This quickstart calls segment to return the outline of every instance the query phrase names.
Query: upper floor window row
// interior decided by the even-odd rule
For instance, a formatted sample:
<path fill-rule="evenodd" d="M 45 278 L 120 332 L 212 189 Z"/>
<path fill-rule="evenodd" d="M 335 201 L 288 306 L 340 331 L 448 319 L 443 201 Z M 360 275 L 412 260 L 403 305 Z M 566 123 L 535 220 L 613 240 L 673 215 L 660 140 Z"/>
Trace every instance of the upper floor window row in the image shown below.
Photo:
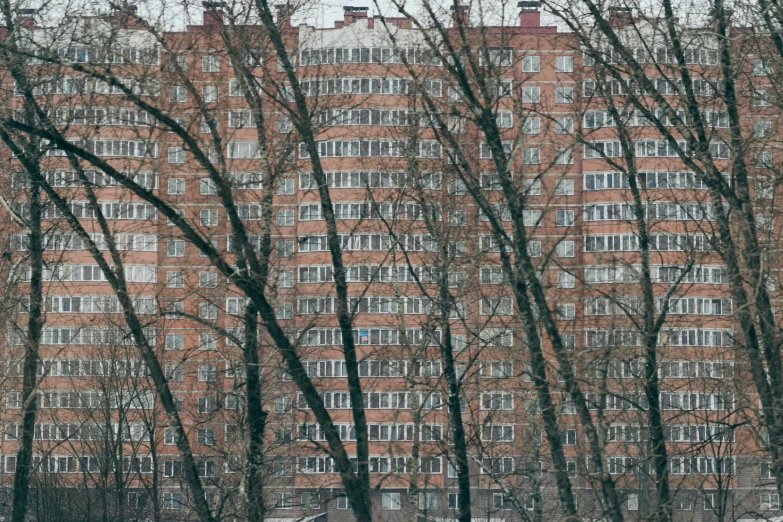
<path fill-rule="evenodd" d="M 589 79 L 583 81 L 583 94 L 587 97 L 597 96 L 603 93 L 610 93 L 614 95 L 626 95 L 630 93 L 651 94 L 653 91 L 661 95 L 673 95 L 687 92 L 681 79 L 661 78 L 649 78 L 650 85 L 640 86 L 629 79 L 617 80 L 618 79 L 600 80 Z M 720 79 L 714 78 L 693 78 L 691 87 L 695 95 L 713 96 L 722 90 L 722 83 Z"/>
<path fill-rule="evenodd" d="M 302 65 L 338 64 L 343 63 L 400 63 L 439 66 L 443 65 L 443 59 L 429 49 L 409 48 L 363 47 L 361 48 L 321 48 L 301 50 L 300 55 Z M 477 50 L 480 65 L 486 65 L 508 67 L 513 66 L 514 48 L 506 46 L 491 46 L 484 49 Z M 573 60 L 570 56 L 565 60 L 559 60 L 557 66 L 559 72 L 571 72 Z M 456 59 L 450 55 L 445 58 L 449 64 L 464 63 L 464 59 Z M 570 67 L 567 62 L 571 63 Z"/>
<path fill-rule="evenodd" d="M 47 54 L 64 61 L 82 63 L 123 63 L 149 65 L 157 65 L 159 61 L 159 52 L 158 48 L 132 47 L 116 47 L 109 49 L 103 49 L 86 46 L 70 46 L 55 48 L 47 53 L 40 53 L 32 52 L 38 56 L 29 56 L 27 60 L 30 64 L 44 63 L 43 56 Z"/>
<path fill-rule="evenodd" d="M 303 80 L 300 84 L 304 96 L 310 96 L 340 94 L 382 94 L 405 95 L 417 92 L 416 84 L 413 79 L 397 78 L 391 79 L 377 77 L 329 78 Z M 431 96 L 440 97 L 443 93 L 443 82 L 439 80 L 421 80 L 421 89 Z"/>
<path fill-rule="evenodd" d="M 678 63 L 677 57 L 672 49 L 665 47 L 659 47 L 651 48 L 647 46 L 640 46 L 627 49 L 635 61 L 642 63 Z M 702 43 L 697 47 L 689 47 L 683 50 L 683 56 L 687 64 L 718 65 L 718 50 L 710 49 Z M 583 60 L 584 66 L 593 66 L 599 57 L 602 62 L 620 64 L 627 62 L 621 51 L 612 47 L 606 47 L 605 49 L 585 50 Z"/>
<path fill-rule="evenodd" d="M 672 126 L 674 123 L 669 113 L 660 108 L 649 110 L 653 120 L 640 111 L 631 111 L 626 113 L 621 116 L 621 123 L 627 126 L 654 126 L 659 123 L 665 126 Z M 615 119 L 609 111 L 601 110 L 589 110 L 585 112 L 583 119 L 583 128 L 613 127 L 617 125 Z M 728 120 L 724 118 L 722 113 L 714 111 L 704 111 L 705 117 L 710 125 L 723 128 L 728 126 Z M 686 115 L 683 109 L 675 108 L 674 111 L 678 119 L 686 124 Z"/>
<path fill-rule="evenodd" d="M 442 185 L 442 177 L 440 172 L 424 172 L 412 177 L 406 171 L 328 171 L 324 173 L 327 185 L 331 188 L 396 188 L 413 187 L 425 189 L 440 189 Z M 300 190 L 313 190 L 318 188 L 317 181 L 312 173 L 300 173 Z"/>
<path fill-rule="evenodd" d="M 88 140 L 85 142 L 77 138 L 66 140 L 69 142 L 85 148 L 90 153 L 102 157 L 126 157 L 149 158 L 157 158 L 158 143 L 154 141 L 115 139 L 98 139 Z M 67 152 L 46 140 L 42 140 L 40 146 L 41 151 L 43 155 L 53 157 L 65 157 Z"/>
<path fill-rule="evenodd" d="M 60 94 L 85 94 L 89 93 L 100 94 L 124 94 L 120 86 L 108 83 L 101 80 L 80 76 L 74 77 L 64 76 L 59 78 L 45 77 L 31 78 L 30 82 L 33 95 Z M 157 96 L 159 92 L 159 82 L 155 80 L 120 77 L 116 80 L 137 95 L 146 96 Z M 20 96 L 24 94 L 19 86 L 15 81 L 14 88 L 14 96 Z"/>
<path fill-rule="evenodd" d="M 408 140 L 394 139 L 376 139 L 366 140 L 358 139 L 332 140 L 317 141 L 319 157 L 401 157 L 405 155 L 406 150 L 409 145 Z M 442 154 L 442 147 L 439 142 L 432 140 L 422 140 L 417 145 L 419 158 L 440 158 Z M 300 144 L 299 158 L 306 158 L 310 156 L 304 145 Z"/>
<path fill-rule="evenodd" d="M 707 185 L 702 178 L 690 171 L 639 171 L 638 176 L 638 182 L 641 187 L 649 189 L 659 188 L 664 189 L 706 189 Z M 627 175 L 619 172 L 597 172 L 584 174 L 584 190 L 629 189 L 629 181 Z M 731 180 L 727 173 L 722 174 L 728 183 Z"/>
<path fill-rule="evenodd" d="M 65 203 L 76 218 L 97 218 L 99 208 L 101 213 L 107 219 L 152 220 L 157 219 L 157 209 L 151 204 L 140 202 L 98 201 L 96 206 L 88 201 L 76 201 L 72 200 Z M 48 219 L 63 218 L 62 212 L 52 201 L 46 201 L 42 209 L 42 219 Z M 13 203 L 13 207 L 20 216 L 30 217 L 30 204 L 26 203 Z"/>
<path fill-rule="evenodd" d="M 304 66 L 312 65 L 342 63 L 400 63 L 430 65 L 442 65 L 441 60 L 428 49 L 412 48 L 364 47 L 358 48 L 327 48 L 305 49 L 300 52 L 300 64 Z"/>
<path fill-rule="evenodd" d="M 54 187 L 61 187 L 82 186 L 81 172 L 66 170 L 47 170 L 41 172 L 47 183 Z M 146 171 L 138 172 L 125 172 L 124 174 L 130 178 L 134 182 L 146 189 L 153 189 L 157 188 L 157 176 L 155 173 Z M 116 186 L 119 184 L 115 178 L 113 178 L 101 171 L 91 170 L 83 171 L 84 177 L 88 183 L 98 186 Z M 12 187 L 30 187 L 30 177 L 26 172 L 20 171 L 12 174 Z"/>
<path fill-rule="evenodd" d="M 55 123 L 63 125 L 85 125 L 114 126 L 118 125 L 135 126 L 152 126 L 156 125 L 156 119 L 149 113 L 143 110 L 131 107 L 60 107 L 54 110 Z M 16 108 L 13 112 L 14 121 L 25 122 L 24 111 Z M 51 110 L 46 112 L 51 114 Z"/>

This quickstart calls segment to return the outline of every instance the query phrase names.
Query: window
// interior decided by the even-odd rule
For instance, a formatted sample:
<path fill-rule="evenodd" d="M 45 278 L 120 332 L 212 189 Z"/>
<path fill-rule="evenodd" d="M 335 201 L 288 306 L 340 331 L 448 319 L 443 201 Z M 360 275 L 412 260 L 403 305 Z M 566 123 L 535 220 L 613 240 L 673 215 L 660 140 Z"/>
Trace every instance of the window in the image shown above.
<path fill-rule="evenodd" d="M 572 273 L 561 270 L 557 272 L 557 288 L 575 288 L 575 277 Z"/>
<path fill-rule="evenodd" d="M 341 496 L 337 498 L 337 509 L 340 510 L 345 510 L 352 509 L 352 504 L 349 497 L 345 496 Z"/>
<path fill-rule="evenodd" d="M 680 496 L 673 501 L 674 510 L 681 511 L 688 511 L 692 509 L 692 501 L 689 497 L 685 496 Z"/>
<path fill-rule="evenodd" d="M 523 148 L 523 164 L 532 165 L 536 165 L 540 163 L 540 148 Z"/>
<path fill-rule="evenodd" d="M 209 178 L 201 178 L 200 183 L 200 193 L 203 195 L 212 195 L 216 194 L 216 186 L 213 180 Z"/>
<path fill-rule="evenodd" d="M 170 178 L 168 181 L 168 195 L 185 195 L 185 180 L 181 178 Z"/>
<path fill-rule="evenodd" d="M 758 138 L 769 137 L 772 133 L 772 122 L 768 120 L 760 120 L 754 122 L 754 136 Z"/>
<path fill-rule="evenodd" d="M 227 157 L 233 159 L 253 159 L 259 157 L 259 152 L 258 143 L 253 141 L 230 141 L 228 144 L 227 153 Z"/>
<path fill-rule="evenodd" d="M 400 493 L 392 492 L 382 492 L 382 510 L 400 510 L 401 504 Z"/>
<path fill-rule="evenodd" d="M 639 499 L 638 494 L 632 493 L 634 494 L 629 494 L 627 498 L 627 507 L 629 511 L 637 511 L 639 508 Z"/>
<path fill-rule="evenodd" d="M 217 342 L 216 344 L 217 336 L 213 333 L 200 333 L 198 339 L 198 350 L 213 351 L 217 349 Z M 199 316 L 206 319 L 215 319 L 217 314 L 217 307 L 210 303 L 200 303 L 199 308 Z M 214 311 L 214 318 L 210 317 L 205 317 L 213 313 Z M 200 305 L 208 305 L 203 307 Z M 202 317 L 202 313 L 205 315 Z"/>
<path fill-rule="evenodd" d="M 459 495 L 456 493 L 448 493 L 448 509 L 453 510 L 457 510 L 459 506 Z M 456 471 L 454 477 L 449 476 L 452 478 L 456 477 Z"/>
<path fill-rule="evenodd" d="M 437 510 L 439 505 L 437 492 L 419 492 L 419 509 L 426 510 Z"/>
<path fill-rule="evenodd" d="M 761 199 L 772 199 L 774 196 L 774 181 L 770 179 L 762 180 L 756 180 L 755 187 L 755 197 Z"/>
<path fill-rule="evenodd" d="M 574 210 L 556 210 L 556 226 L 574 226 Z"/>
<path fill-rule="evenodd" d="M 176 208 L 171 209 L 180 217 L 184 215 L 184 210 L 182 209 Z M 167 216 L 167 226 L 172 226 L 175 224 L 174 223 L 171 218 Z"/>
<path fill-rule="evenodd" d="M 754 59 L 752 62 L 752 74 L 758 76 L 767 76 L 771 73 L 769 67 L 762 59 Z"/>
<path fill-rule="evenodd" d="M 499 66 L 509 66 L 512 64 L 513 48 L 507 47 L 488 47 L 487 52 L 490 65 Z M 483 55 L 482 60 L 483 62 Z"/>
<path fill-rule="evenodd" d="M 182 493 L 178 491 L 164 491 L 163 496 L 162 509 L 167 510 L 177 510 L 181 509 L 182 505 Z"/>
<path fill-rule="evenodd" d="M 215 364 L 203 364 L 198 366 L 198 380 L 201 382 L 215 382 L 217 379 L 217 370 Z"/>
<path fill-rule="evenodd" d="M 573 164 L 574 160 L 573 148 L 555 148 L 555 154 L 556 164 L 564 165 Z"/>
<path fill-rule="evenodd" d="M 773 165 L 772 152 L 768 151 L 760 151 L 755 153 L 754 164 L 755 168 L 771 168 Z"/>
<path fill-rule="evenodd" d="M 201 428 L 197 430 L 197 441 L 198 445 L 210 446 L 215 444 L 215 436 L 214 429 L 210 428 Z"/>
<path fill-rule="evenodd" d="M 166 286 L 169 288 L 184 288 L 184 273 L 181 271 L 167 271 L 166 274 Z"/>
<path fill-rule="evenodd" d="M 187 101 L 187 89 L 183 86 L 171 86 L 169 92 L 169 96 L 170 102 L 175 103 L 183 103 Z"/>
<path fill-rule="evenodd" d="M 217 272 L 207 271 L 199 271 L 199 287 L 206 288 L 215 288 L 217 285 Z"/>
<path fill-rule="evenodd" d="M 574 179 L 558 179 L 556 185 L 556 195 L 574 195 Z"/>
<path fill-rule="evenodd" d="M 282 178 L 277 180 L 277 188 L 276 193 L 280 195 L 294 195 L 294 178 Z"/>
<path fill-rule="evenodd" d="M 293 432 L 291 428 L 274 428 L 274 441 L 279 443 L 286 444 L 290 444 L 293 440 Z M 235 405 L 232 409 L 237 409 Z M 235 399 L 238 398 L 234 395 Z M 234 402 L 237 403 L 236 399 Z"/>
<path fill-rule="evenodd" d="M 276 211 L 276 222 L 277 226 L 294 226 L 294 210 L 288 209 L 281 209 Z"/>
<path fill-rule="evenodd" d="M 187 57 L 185 54 L 181 54 L 177 55 L 171 55 L 169 61 L 169 71 L 177 71 L 178 69 L 182 71 L 187 71 L 188 66 Z"/>
<path fill-rule="evenodd" d="M 509 128 L 513 127 L 513 113 L 510 111 L 498 111 L 496 115 L 496 119 L 498 127 L 505 128 Z M 464 125 L 458 127 L 464 129 Z"/>
<path fill-rule="evenodd" d="M 573 72 L 573 56 L 556 56 L 555 66 L 556 72 Z"/>
<path fill-rule="evenodd" d="M 178 125 L 183 128 L 183 129 L 187 127 L 187 118 L 183 117 L 177 117 L 175 116 L 170 118 Z M 177 127 L 173 125 L 169 128 L 168 132 L 170 133 L 174 133 L 176 131 L 172 130 Z"/>
<path fill-rule="evenodd" d="M 571 320 L 575 318 L 575 305 L 570 303 L 561 303 L 556 305 L 556 314 L 559 319 L 566 320 Z"/>
<path fill-rule="evenodd" d="M 23 403 L 22 396 L 22 392 L 16 391 L 7 391 L 5 397 L 5 403 L 7 408 L 14 409 L 18 409 L 22 407 Z"/>
<path fill-rule="evenodd" d="M 301 505 L 303 509 L 320 509 L 320 494 L 316 492 L 303 492 L 301 495 Z"/>
<path fill-rule="evenodd" d="M 536 103 L 540 102 L 540 87 L 536 86 L 527 86 L 522 88 L 522 103 Z"/>
<path fill-rule="evenodd" d="M 775 511 L 779 510 L 779 495 L 771 493 L 767 494 L 760 494 L 760 511 Z"/>
<path fill-rule="evenodd" d="M 275 249 L 277 257 L 285 258 L 292 257 L 294 252 L 294 241 L 290 240 L 277 240 L 275 245 Z"/>
<path fill-rule="evenodd" d="M 567 86 L 558 86 L 555 90 L 555 103 L 573 103 L 573 87 Z"/>
<path fill-rule="evenodd" d="M 498 510 L 505 508 L 505 495 L 502 493 L 493 493 L 492 500 L 493 509 Z"/>
<path fill-rule="evenodd" d="M 522 64 L 523 72 L 540 72 L 540 56 L 525 56 L 522 60 Z"/>
<path fill-rule="evenodd" d="M 202 72 L 220 72 L 220 60 L 219 56 L 211 55 L 207 55 L 202 57 Z"/>
<path fill-rule="evenodd" d="M 279 117 L 277 120 L 277 132 L 280 133 L 286 134 L 294 130 L 292 121 L 288 118 L 284 117 Z"/>
<path fill-rule="evenodd" d="M 174 431 L 172 428 L 166 428 L 164 431 L 164 444 L 167 445 L 174 445 L 176 444 L 175 440 Z"/>
<path fill-rule="evenodd" d="M 169 240 L 167 243 L 167 255 L 170 257 L 184 257 L 185 248 L 185 244 L 184 240 Z"/>
<path fill-rule="evenodd" d="M 568 241 L 564 240 L 557 243 L 556 251 L 557 257 L 574 257 L 574 241 Z"/>
<path fill-rule="evenodd" d="M 541 184 L 539 179 L 523 179 L 523 193 L 526 195 L 540 195 Z"/>
<path fill-rule="evenodd" d="M 186 163 L 186 152 L 184 147 L 178 146 L 170 146 L 168 149 L 168 163 Z"/>
<path fill-rule="evenodd" d="M 540 134 L 540 117 L 527 117 L 523 119 L 522 130 L 523 134 Z"/>
<path fill-rule="evenodd" d="M 541 210 L 523 210 L 523 222 L 524 226 L 537 226 L 541 218 Z"/>
<path fill-rule="evenodd" d="M 182 460 L 168 460 L 164 462 L 164 477 L 182 477 Z"/>
<path fill-rule="evenodd" d="M 198 413 L 204 414 L 208 413 L 212 413 L 216 412 L 218 408 L 217 403 L 216 397 L 212 396 L 206 396 L 204 397 L 198 397 L 198 402 L 197 409 Z"/>
<path fill-rule="evenodd" d="M 179 382 L 182 381 L 183 375 L 183 370 L 181 365 L 177 364 L 178 365 L 166 365 L 165 370 L 165 375 L 167 380 Z"/>
<path fill-rule="evenodd" d="M 293 319 L 293 303 L 289 302 L 284 302 L 280 303 L 277 303 L 275 307 L 275 313 L 277 319 Z"/>
<path fill-rule="evenodd" d="M 573 118 L 569 117 L 558 117 L 555 119 L 556 127 L 556 134 L 569 134 L 573 132 Z"/>
<path fill-rule="evenodd" d="M 200 222 L 201 226 L 214 226 L 218 224 L 218 213 L 217 209 L 201 209 L 199 212 Z"/>
<path fill-rule="evenodd" d="M 486 441 L 505 442 L 509 442 L 514 440 L 514 435 L 513 426 L 509 425 L 491 424 L 489 425 L 483 426 L 482 433 L 482 440 Z"/>
<path fill-rule="evenodd" d="M 275 413 L 290 413 L 292 410 L 292 401 L 291 397 L 284 396 L 282 397 L 275 397 L 274 402 L 274 409 Z"/>
<path fill-rule="evenodd" d="M 293 287 L 293 283 L 294 275 L 292 271 L 282 271 L 278 273 L 277 282 L 278 287 L 284 288 L 288 288 Z"/>
<path fill-rule="evenodd" d="M 170 350 L 182 350 L 184 346 L 184 335 L 176 333 L 167 333 L 165 336 L 165 349 Z"/>
<path fill-rule="evenodd" d="M 455 226 L 465 226 L 466 222 L 466 215 L 465 210 L 452 210 L 450 214 L 450 225 Z"/>
<path fill-rule="evenodd" d="M 218 102 L 218 86 L 212 85 L 202 86 L 202 97 L 204 102 L 207 103 Z"/>
<path fill-rule="evenodd" d="M 753 102 L 755 106 L 770 106 L 770 99 L 769 94 L 767 90 L 756 90 L 753 94 Z"/>
<path fill-rule="evenodd" d="M 772 230 L 774 223 L 773 219 L 773 215 L 769 213 L 759 213 L 755 215 L 756 226 L 761 230 Z"/>
<path fill-rule="evenodd" d="M 541 242 L 537 240 L 533 240 L 528 242 L 527 249 L 529 257 L 541 257 Z"/>
<path fill-rule="evenodd" d="M 198 313 L 200 318 L 205 319 L 210 319 L 212 320 L 217 319 L 217 307 L 214 303 L 208 302 L 200 302 L 198 305 Z"/>
<path fill-rule="evenodd" d="M 239 80 L 233 78 L 229 80 L 229 96 L 243 96 L 242 88 Z"/>
<path fill-rule="evenodd" d="M 448 181 L 448 190 L 449 194 L 454 195 L 461 195 L 465 194 L 466 190 L 466 186 L 463 180 L 459 179 L 453 179 Z"/>

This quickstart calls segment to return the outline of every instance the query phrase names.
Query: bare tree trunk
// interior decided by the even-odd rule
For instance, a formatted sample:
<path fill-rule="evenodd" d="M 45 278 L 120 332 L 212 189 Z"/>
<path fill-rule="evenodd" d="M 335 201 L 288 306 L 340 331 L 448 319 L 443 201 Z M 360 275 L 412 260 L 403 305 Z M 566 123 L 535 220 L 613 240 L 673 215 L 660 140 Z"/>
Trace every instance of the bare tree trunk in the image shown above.
<path fill-rule="evenodd" d="M 251 304 L 246 308 L 244 321 L 245 329 L 245 336 L 243 350 L 245 362 L 248 429 L 248 438 L 246 482 L 246 492 L 248 507 L 248 521 L 253 522 L 261 522 L 264 518 L 266 510 L 264 500 L 264 459 L 263 446 L 267 412 L 263 409 L 260 376 L 257 315 L 255 307 Z"/>
<path fill-rule="evenodd" d="M 30 308 L 26 338 L 24 342 L 25 350 L 23 368 L 22 401 L 22 422 L 17 459 L 12 505 L 11 522 L 24 522 L 27 513 L 32 462 L 32 454 L 37 405 L 37 368 L 40 357 L 39 349 L 44 320 L 43 315 L 43 249 L 41 185 L 34 180 L 30 186 L 30 220 L 28 225 L 29 253 L 31 269 L 30 291 Z M 22 159 L 26 166 L 37 171 L 40 167 L 39 140 L 29 137 L 22 140 Z M 0 5 L 7 28 L 5 43 L 12 49 L 16 49 L 15 16 L 8 1 L 4 0 Z M 21 88 L 25 91 L 24 112 L 25 118 L 32 122 L 36 117 L 32 98 L 26 78 L 22 78 Z M 23 67 L 24 61 L 22 57 L 3 51 L 4 58 L 14 70 Z M 8 145 L 10 140 L 4 133 L 0 138 Z"/>
<path fill-rule="evenodd" d="M 267 0 L 254 0 L 261 22 L 265 27 L 294 94 L 294 124 L 309 154 L 314 177 L 317 181 L 322 213 L 326 224 L 328 246 L 333 267 L 333 275 L 337 297 L 336 312 L 342 336 L 344 360 L 346 364 L 348 387 L 355 428 L 358 472 L 354 480 L 352 469 L 346 469 L 348 463 L 341 458 L 335 459 L 344 477 L 344 484 L 351 499 L 354 514 L 360 522 L 372 520 L 372 509 L 370 497 L 369 460 L 369 442 L 367 422 L 363 404 L 363 396 L 359 372 L 358 358 L 353 333 L 353 324 L 348 301 L 348 287 L 334 211 L 325 174 L 319 158 L 311 114 L 293 66 Z M 327 434 L 331 439 L 330 426 L 321 423 Z"/>
<path fill-rule="evenodd" d="M 16 471 L 14 479 L 11 522 L 24 522 L 26 517 L 32 468 L 32 455 L 37 403 L 37 370 L 39 359 L 39 344 L 43 327 L 43 238 L 41 226 L 42 207 L 40 185 L 34 180 L 30 190 L 30 218 L 28 230 L 31 272 L 30 289 L 30 310 L 28 320 L 27 334 L 24 342 L 25 350 L 23 368 L 22 405 L 22 423 L 18 449 Z M 35 149 L 29 153 L 38 154 Z"/>

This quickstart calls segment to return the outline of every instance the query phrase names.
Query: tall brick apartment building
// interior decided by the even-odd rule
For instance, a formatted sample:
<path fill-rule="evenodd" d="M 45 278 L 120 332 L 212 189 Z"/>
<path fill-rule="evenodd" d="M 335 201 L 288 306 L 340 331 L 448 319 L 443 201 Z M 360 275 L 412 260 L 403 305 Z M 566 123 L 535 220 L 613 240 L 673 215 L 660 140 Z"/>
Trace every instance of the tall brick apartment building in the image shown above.
<path fill-rule="evenodd" d="M 460 179 L 450 174 L 449 148 L 421 118 L 420 87 L 447 112 L 464 95 L 429 51 L 424 32 L 405 19 L 372 17 L 363 7 L 345 7 L 345 18 L 329 29 L 278 21 L 319 128 L 318 146 L 341 234 L 368 425 L 373 510 L 377 518 L 431 520 L 455 519 L 458 502 L 442 363 L 436 278 L 448 269 L 452 329 L 469 447 L 474 520 L 558 519 L 561 513 L 531 377 L 523 327 L 492 231 Z M 604 434 L 608 472 L 618 484 L 627 521 L 647 517 L 654 486 L 644 417 L 643 364 L 629 314 L 638 306 L 638 243 L 627 179 L 611 162 L 620 160 L 621 146 L 606 107 L 595 96 L 598 81 L 575 36 L 541 24 L 538 7 L 523 1 L 518 25 L 484 28 L 489 60 L 499 69 L 497 119 L 524 194 L 531 255 L 537 262 L 581 382 Z M 203 114 L 213 115 L 240 215 L 255 243 L 264 209 L 262 171 L 274 172 L 271 300 L 351 455 L 355 438 L 325 223 L 308 157 L 280 104 L 293 100 L 283 70 L 252 27 L 225 19 L 220 5 L 209 4 L 202 24 L 153 37 L 153 30 L 120 14 L 69 18 L 61 31 L 24 24 L 32 39 L 76 64 L 112 63 L 142 99 L 171 116 L 208 150 L 211 130 Z M 106 278 L 56 208 L 46 207 L 45 326 L 41 342 L 33 482 L 36 493 L 31 513 L 42 519 L 65 520 L 68 513 L 110 510 L 126 520 L 183 520 L 192 518 L 177 446 Z M 660 338 L 660 373 L 675 520 L 730 520 L 777 515 L 780 505 L 770 466 L 758 450 L 759 431 L 753 419 L 758 402 L 734 357 L 733 306 L 722 261 L 710 248 L 714 215 L 707 189 L 651 127 L 632 113 L 636 156 L 653 241 L 652 277 L 661 300 L 672 282 L 682 279 Z M 242 492 L 243 378 L 239 348 L 246 299 L 160 211 L 92 167 L 85 172 L 124 256 L 124 274 L 177 401 L 209 503 L 222 520 L 243 519 L 235 498 Z M 38 74 L 35 89 L 67 136 L 175 208 L 232 263 L 231 229 L 215 186 L 183 140 L 109 84 L 60 70 Z M 259 350 L 266 421 L 266 492 L 271 520 L 351 520 L 353 515 L 319 427 L 262 328 Z M 17 229 L 10 237 L 9 290 L 15 313 L 6 325 L 2 458 L 3 484 L 12 485 L 19 432 L 21 356 L 27 303 L 26 232 Z M 552 360 L 551 376 L 565 454 L 580 516 L 591 521 L 604 516 L 584 436 Z M 45 178 L 68 198 L 72 210 L 100 246 L 104 242 L 81 182 L 62 152 L 43 143 Z M 253 63 L 264 105 L 263 135 L 273 151 L 268 168 L 259 153 L 258 114 L 250 110 L 222 38 L 227 27 L 245 32 L 244 56 Z M 458 132 L 501 221 L 507 220 L 489 149 L 468 125 Z M 7 155 L 4 196 L 23 218 L 29 182 L 15 158 Z M 718 53 L 705 42 L 690 55 L 697 67 L 716 66 Z M 747 108 L 749 126 L 772 130 L 763 103 Z M 12 79 L 3 78 L 4 107 L 22 107 Z M 713 157 L 730 161 L 725 146 L 716 141 Z M 628 13 L 618 12 L 613 23 L 621 28 Z M 48 66 L 30 58 L 30 72 Z M 448 124 L 458 129 L 465 122 L 453 115 Z M 412 474 L 418 494 L 411 508 Z M 723 127 L 720 111 L 710 120 Z"/>

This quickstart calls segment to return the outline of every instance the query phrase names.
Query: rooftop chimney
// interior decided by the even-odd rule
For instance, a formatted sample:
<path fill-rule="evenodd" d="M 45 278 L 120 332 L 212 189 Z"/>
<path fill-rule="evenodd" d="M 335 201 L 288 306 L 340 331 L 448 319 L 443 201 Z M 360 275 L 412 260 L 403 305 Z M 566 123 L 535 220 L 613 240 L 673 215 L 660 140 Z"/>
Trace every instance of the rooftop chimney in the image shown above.
<path fill-rule="evenodd" d="M 277 21 L 280 28 L 291 28 L 291 19 L 292 9 L 289 3 L 285 4 L 278 4 L 275 6 L 277 13 Z"/>
<path fill-rule="evenodd" d="M 202 4 L 204 8 L 203 21 L 203 26 L 219 26 L 223 25 L 223 17 L 224 15 L 223 10 L 224 4 L 223 2 L 203 1 Z"/>
<path fill-rule="evenodd" d="M 369 7 L 348 6 L 344 6 L 344 24 L 349 24 L 355 22 L 359 18 L 367 18 Z"/>
<path fill-rule="evenodd" d="M 468 24 L 469 20 L 470 11 L 469 6 L 457 3 L 451 6 L 453 27 L 459 27 L 460 25 L 464 26 Z"/>
<path fill-rule="evenodd" d="M 609 24 L 613 27 L 621 27 L 629 25 L 633 23 L 633 11 L 631 7 L 609 7 Z"/>
<path fill-rule="evenodd" d="M 517 3 L 520 10 L 520 26 L 526 28 L 536 28 L 540 27 L 540 11 L 541 3 L 537 1 L 524 0 Z"/>

